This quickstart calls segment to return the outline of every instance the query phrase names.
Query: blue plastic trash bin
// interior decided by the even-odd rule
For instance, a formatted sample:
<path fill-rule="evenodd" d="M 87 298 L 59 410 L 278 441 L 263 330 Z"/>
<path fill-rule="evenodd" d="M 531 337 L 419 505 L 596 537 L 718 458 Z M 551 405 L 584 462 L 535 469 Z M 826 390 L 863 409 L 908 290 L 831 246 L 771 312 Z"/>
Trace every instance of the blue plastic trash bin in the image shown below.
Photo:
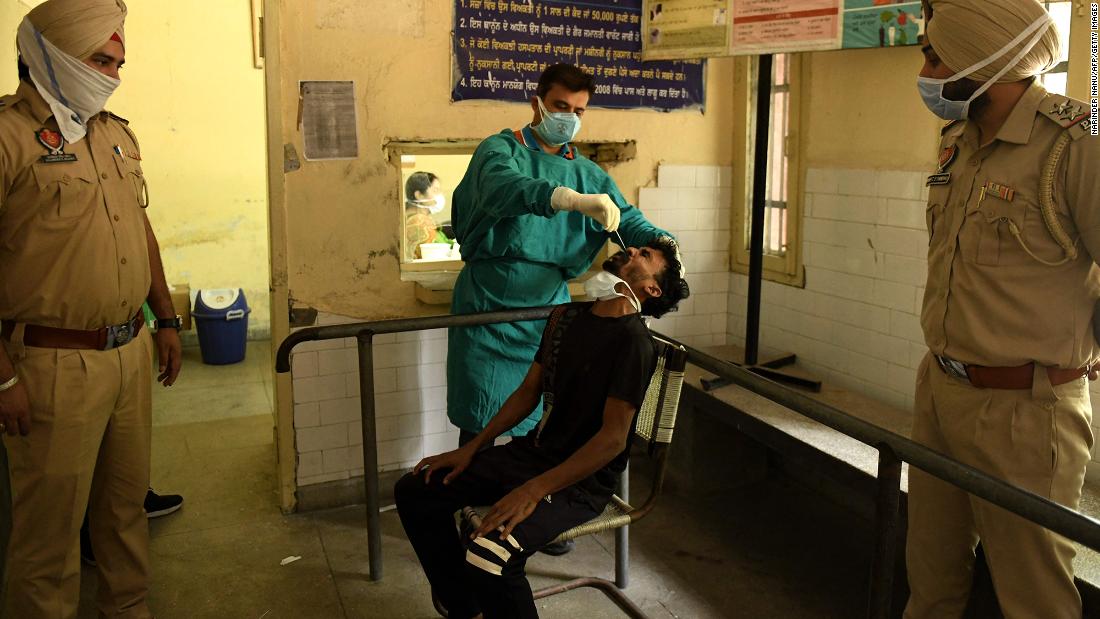
<path fill-rule="evenodd" d="M 198 291 L 192 314 L 196 324 L 203 363 L 214 365 L 236 364 L 245 358 L 247 338 L 249 308 L 242 289 L 212 289 Z"/>

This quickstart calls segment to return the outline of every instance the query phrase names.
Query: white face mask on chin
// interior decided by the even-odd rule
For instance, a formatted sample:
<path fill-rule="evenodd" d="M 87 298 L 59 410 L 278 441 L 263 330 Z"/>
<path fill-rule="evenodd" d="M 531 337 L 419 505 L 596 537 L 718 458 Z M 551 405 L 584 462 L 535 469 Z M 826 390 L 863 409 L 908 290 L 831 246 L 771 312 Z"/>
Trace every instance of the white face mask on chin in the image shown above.
<path fill-rule="evenodd" d="M 120 80 L 106 76 L 60 50 L 38 32 L 26 17 L 18 29 L 17 42 L 21 57 L 29 69 L 31 77 L 37 90 L 49 106 L 64 138 L 71 144 L 83 139 L 87 132 L 87 121 L 104 109 L 106 102 L 120 84 Z"/>
<path fill-rule="evenodd" d="M 1053 25 L 1053 20 L 1045 13 L 1014 39 L 991 56 L 947 78 L 934 78 L 918 76 L 918 88 L 922 99 L 927 107 L 937 116 L 945 120 L 963 120 L 968 118 L 970 106 L 973 102 L 1023 59 L 1039 41 L 1047 29 Z M 979 88 L 965 102 L 948 99 L 942 94 L 945 84 L 962 79 L 991 64 L 1029 36 L 1033 35 L 1031 39 L 1002 69 Z"/>
<path fill-rule="evenodd" d="M 610 300 L 620 297 L 627 298 L 636 311 L 641 312 L 641 304 L 626 281 L 605 270 L 589 278 L 585 283 L 585 291 L 587 296 L 600 300 Z M 617 286 L 620 282 L 630 294 L 630 296 L 618 291 Z"/>

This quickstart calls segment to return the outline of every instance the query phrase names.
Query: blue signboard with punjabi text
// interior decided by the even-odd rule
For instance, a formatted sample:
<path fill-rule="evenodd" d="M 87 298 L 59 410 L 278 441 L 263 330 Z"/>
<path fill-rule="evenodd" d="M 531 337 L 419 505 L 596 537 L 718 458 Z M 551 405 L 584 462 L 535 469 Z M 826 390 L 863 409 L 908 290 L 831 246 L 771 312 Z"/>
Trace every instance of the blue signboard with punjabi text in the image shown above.
<path fill-rule="evenodd" d="M 452 101 L 480 99 L 526 102 L 535 94 L 538 77 L 547 66 L 561 62 L 574 64 L 594 76 L 597 87 L 590 106 L 610 108 L 647 108 L 665 111 L 692 109 L 701 111 L 705 100 L 704 60 L 641 62 L 641 21 L 642 0 L 455 0 L 453 76 Z"/>

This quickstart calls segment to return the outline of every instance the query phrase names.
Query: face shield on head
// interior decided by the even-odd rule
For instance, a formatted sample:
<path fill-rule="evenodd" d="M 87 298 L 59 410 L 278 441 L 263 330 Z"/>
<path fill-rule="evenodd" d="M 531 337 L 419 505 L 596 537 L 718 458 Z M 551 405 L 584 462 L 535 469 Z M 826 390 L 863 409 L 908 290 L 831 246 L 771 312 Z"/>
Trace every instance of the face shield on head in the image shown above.
<path fill-rule="evenodd" d="M 967 118 L 971 104 L 975 100 L 1012 69 L 1025 57 L 1040 40 L 1046 31 L 1053 26 L 1053 20 L 1045 13 L 1011 41 L 989 57 L 947 78 L 934 78 L 918 76 L 918 88 L 922 99 L 931 112 L 945 120 L 962 120 Z M 988 80 L 965 101 L 957 101 L 946 98 L 943 94 L 945 84 L 960 80 L 990 65 L 1028 37 L 1032 37 L 1025 46 L 998 72 Z"/>

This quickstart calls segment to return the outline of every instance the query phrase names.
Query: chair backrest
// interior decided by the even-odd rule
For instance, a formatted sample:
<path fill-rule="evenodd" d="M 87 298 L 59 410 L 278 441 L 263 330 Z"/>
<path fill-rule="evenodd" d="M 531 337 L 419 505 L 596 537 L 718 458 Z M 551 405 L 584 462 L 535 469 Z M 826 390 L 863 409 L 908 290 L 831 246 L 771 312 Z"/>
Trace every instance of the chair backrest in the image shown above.
<path fill-rule="evenodd" d="M 650 382 L 636 422 L 635 434 L 637 438 L 645 442 L 651 453 L 659 445 L 666 445 L 671 442 L 675 426 L 687 359 L 687 351 L 681 345 L 653 336 L 657 357 L 657 365 Z"/>

